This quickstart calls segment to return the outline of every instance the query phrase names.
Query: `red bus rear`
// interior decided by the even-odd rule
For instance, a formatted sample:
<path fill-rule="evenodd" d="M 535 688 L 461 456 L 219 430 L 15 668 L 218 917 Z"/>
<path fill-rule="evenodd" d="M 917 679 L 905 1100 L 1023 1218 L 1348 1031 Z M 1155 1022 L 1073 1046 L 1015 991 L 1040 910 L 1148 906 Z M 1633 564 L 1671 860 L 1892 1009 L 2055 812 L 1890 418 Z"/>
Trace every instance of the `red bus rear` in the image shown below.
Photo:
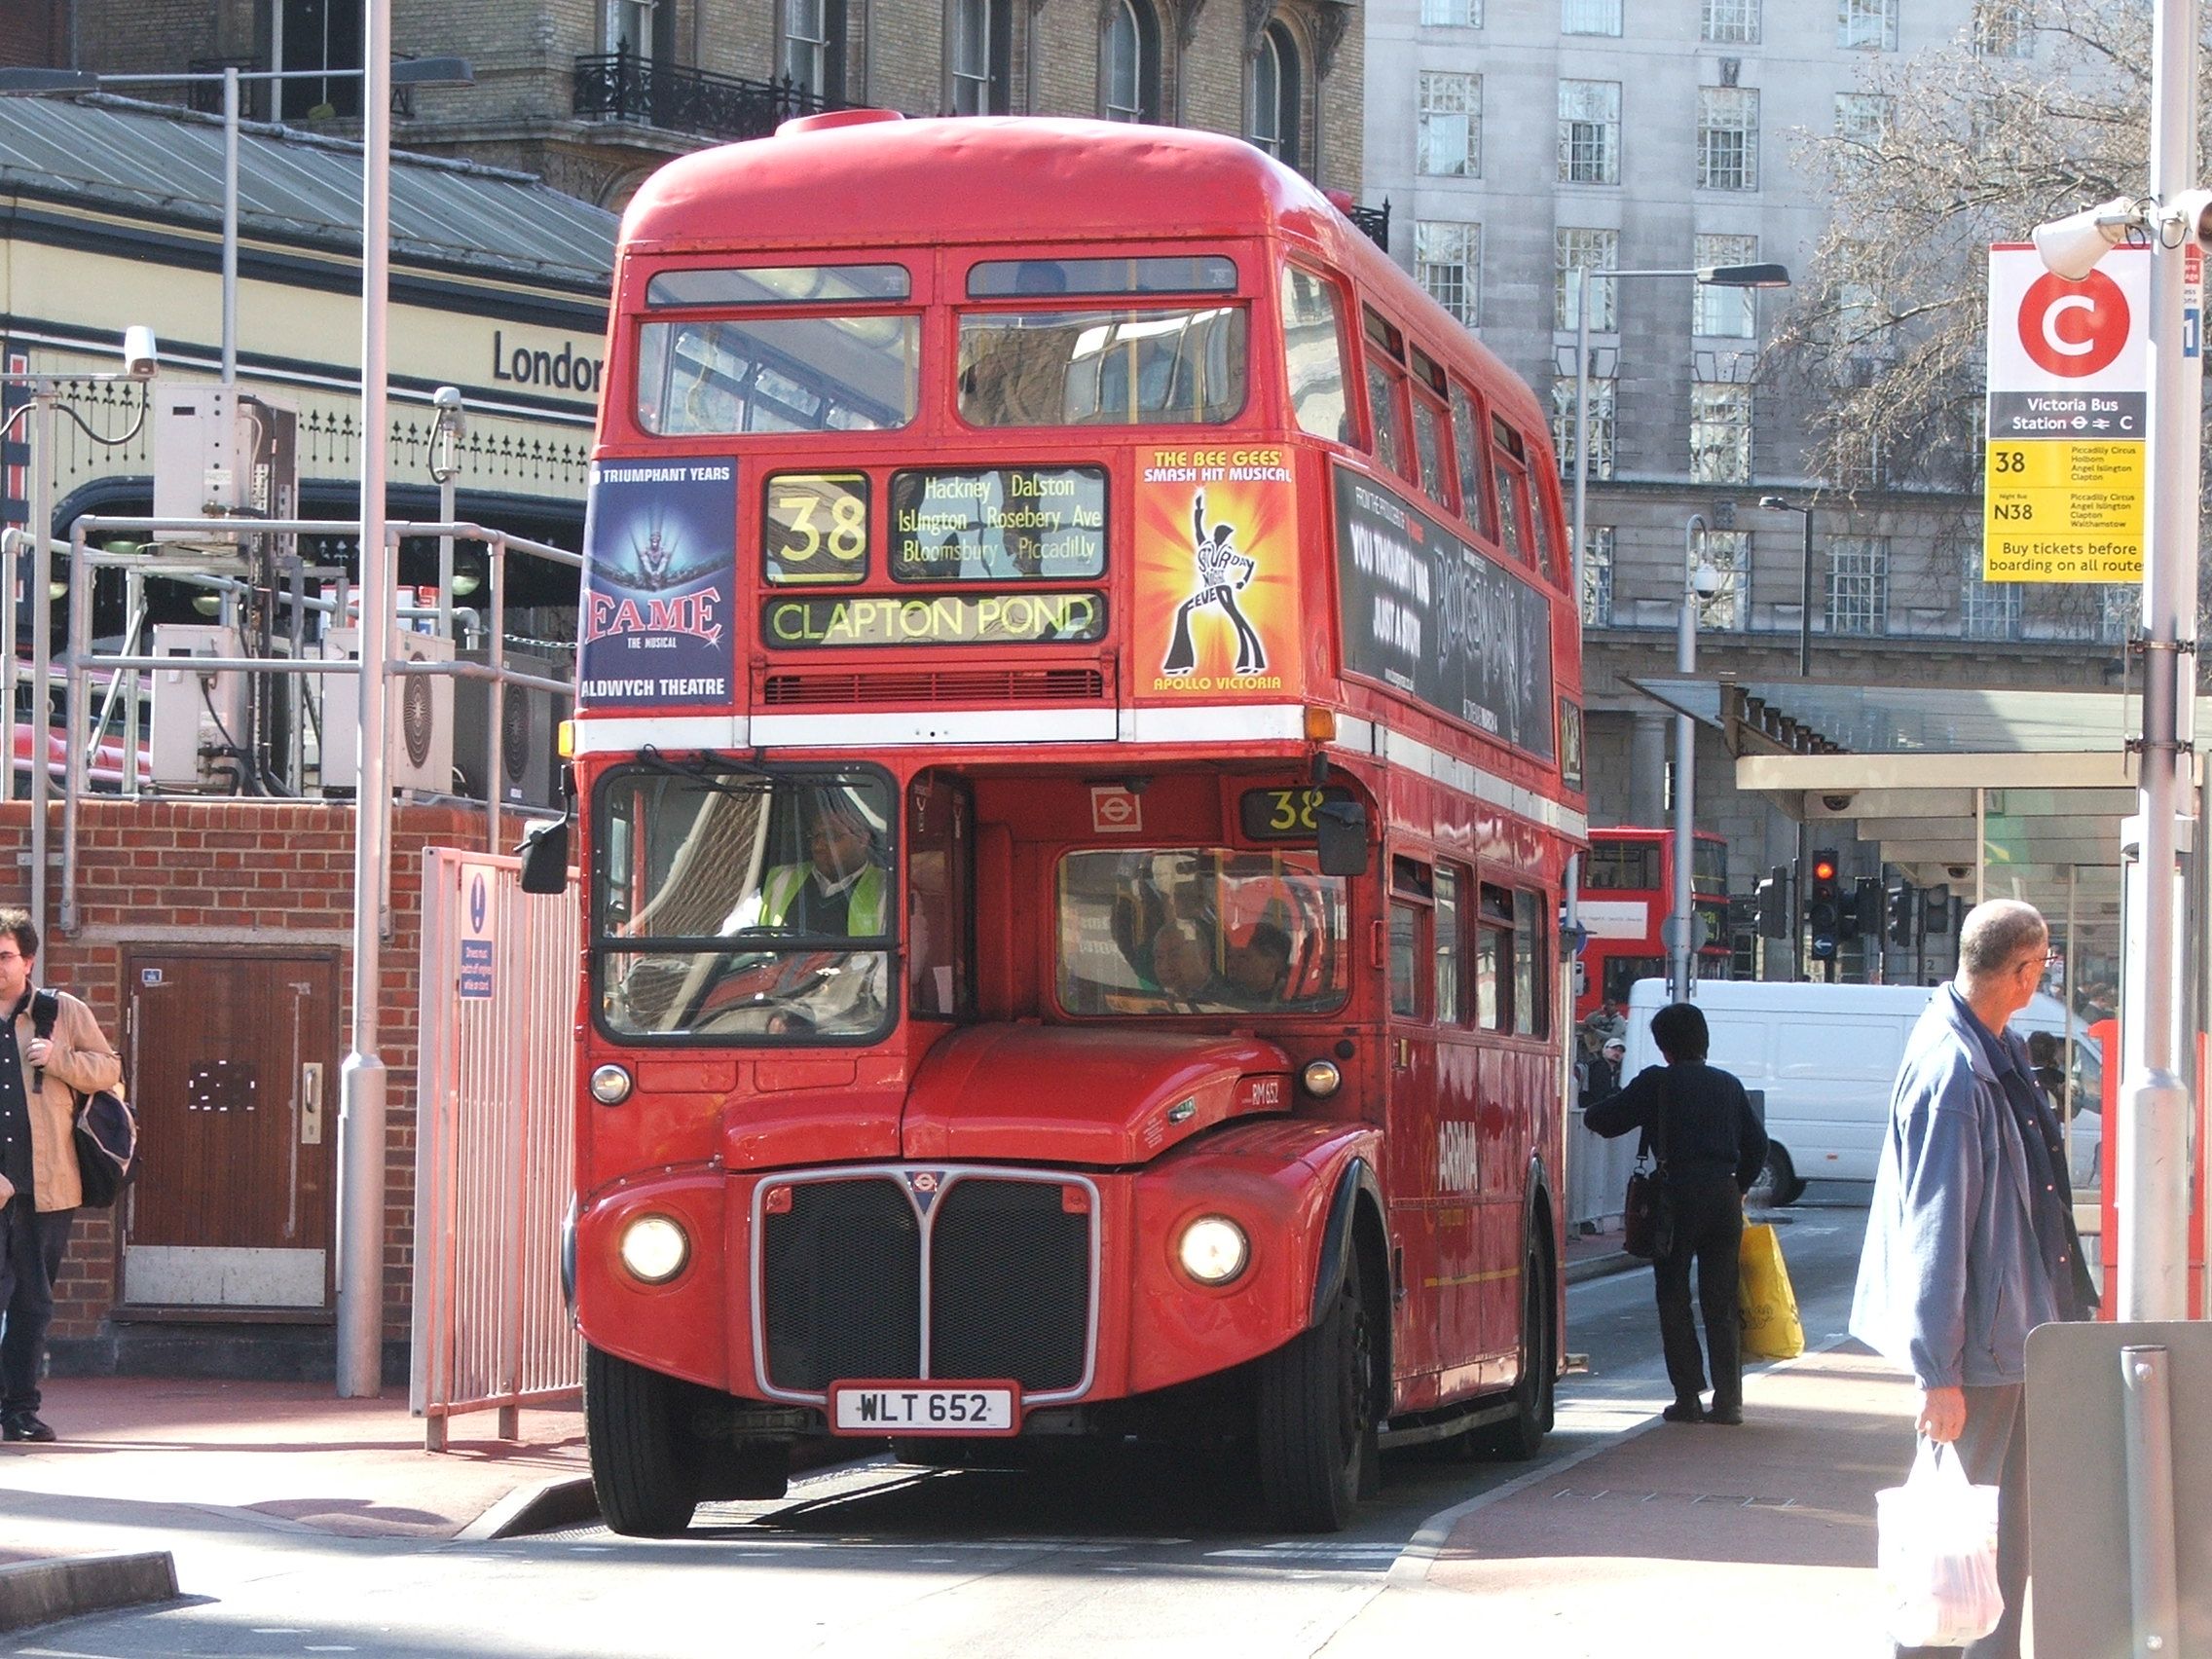
<path fill-rule="evenodd" d="M 1588 933 L 1574 1007 L 1578 1019 L 1607 1004 L 1625 1011 L 1631 985 L 1639 978 L 1667 977 L 1668 965 L 1662 927 L 1674 902 L 1674 856 L 1671 830 L 1616 827 L 1592 829 L 1578 895 L 1579 919 Z M 1693 841 L 1692 905 L 1705 924 L 1705 940 L 1698 952 L 1696 975 L 1705 980 L 1729 978 L 1733 960 L 1728 915 L 1725 840 L 1716 833 L 1698 830 Z"/>
<path fill-rule="evenodd" d="M 1549 1425 L 1561 1332 L 1559 1172 L 1569 1004 L 1554 928 L 1566 862 L 1581 843 L 1579 666 L 1553 462 L 1538 403 L 1306 181 L 1236 140 L 1078 121 L 842 117 L 677 161 L 647 182 L 625 217 L 593 497 L 573 765 L 588 912 L 571 1263 L 594 1471 L 608 1520 L 625 1532 L 679 1530 L 703 1497 L 780 1493 L 793 1442 L 829 1434 L 889 1435 L 915 1458 L 1020 1457 L 1051 1436 L 1157 1436 L 1256 1466 L 1276 1524 L 1335 1529 L 1377 1479 L 1380 1445 L 1456 1435 L 1527 1456 Z"/>

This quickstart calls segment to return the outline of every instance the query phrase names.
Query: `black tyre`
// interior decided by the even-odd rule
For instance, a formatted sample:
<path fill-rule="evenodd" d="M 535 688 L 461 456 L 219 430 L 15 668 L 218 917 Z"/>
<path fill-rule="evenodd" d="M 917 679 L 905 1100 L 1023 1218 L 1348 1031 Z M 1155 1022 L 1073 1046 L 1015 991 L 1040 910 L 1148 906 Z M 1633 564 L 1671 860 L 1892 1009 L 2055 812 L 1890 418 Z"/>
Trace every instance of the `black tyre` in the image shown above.
<path fill-rule="evenodd" d="M 1362 1264 L 1356 1258 L 1348 1267 L 1336 1301 L 1322 1322 L 1260 1362 L 1258 1454 L 1261 1490 L 1270 1524 L 1292 1531 L 1337 1531 L 1348 1525 L 1358 1499 L 1380 1486 L 1378 1407 L 1383 1339 L 1371 1312 Z"/>
<path fill-rule="evenodd" d="M 1770 1143 L 1764 1164 L 1744 1199 L 1748 1207 L 1766 1208 L 1786 1206 L 1794 1202 L 1804 1190 L 1804 1182 L 1795 1177 L 1792 1161 L 1787 1150 L 1779 1145 Z"/>
<path fill-rule="evenodd" d="M 583 1388 L 587 1441 L 595 1493 L 603 1518 L 612 1530 L 627 1535 L 656 1537 L 680 1534 L 686 1529 L 699 1499 L 700 1451 L 681 1419 L 684 1383 L 587 1346 Z"/>
<path fill-rule="evenodd" d="M 1504 1421 L 1471 1432 L 1468 1448 L 1482 1457 L 1522 1462 L 1535 1456 L 1554 1420 L 1557 1365 L 1555 1334 L 1556 1301 L 1548 1254 L 1537 1240 L 1530 1240 L 1524 1263 L 1519 1374 L 1513 1395 L 1513 1415 Z"/>

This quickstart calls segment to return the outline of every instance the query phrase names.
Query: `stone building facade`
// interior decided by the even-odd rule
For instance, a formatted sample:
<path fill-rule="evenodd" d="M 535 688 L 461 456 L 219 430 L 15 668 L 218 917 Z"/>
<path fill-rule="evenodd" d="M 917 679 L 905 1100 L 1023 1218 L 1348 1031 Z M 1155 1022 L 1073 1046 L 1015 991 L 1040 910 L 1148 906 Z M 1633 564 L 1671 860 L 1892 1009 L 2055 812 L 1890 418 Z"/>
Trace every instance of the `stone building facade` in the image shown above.
<path fill-rule="evenodd" d="M 1589 487 L 1584 552 L 1592 823 L 1666 823 L 1672 717 L 1629 682 L 1672 673 L 1692 515 L 1708 528 L 1696 544 L 1720 585 L 1700 607 L 1699 664 L 1751 683 L 1797 677 L 1808 521 L 1798 511 L 1759 509 L 1770 495 L 1811 511 L 1811 678 L 1826 682 L 2108 688 L 2118 682 L 2135 590 L 2032 588 L 1981 582 L 1979 498 L 1886 488 L 1880 475 L 1824 477 L 1809 455 L 1807 384 L 1781 376 L 1761 353 L 1792 295 L 1698 285 L 1692 268 L 1776 261 L 1803 274 L 1829 220 L 1828 193 L 1803 139 L 1881 117 L 1861 88 L 1863 67 L 1961 40 L 2007 56 L 2037 50 L 2009 7 L 1961 0 L 1374 0 L 1369 12 L 1365 201 L 1392 203 L 1390 250 L 1551 403 L 1564 485 L 1571 498 L 1579 270 L 1642 273 L 1590 284 Z M 1732 891 L 1748 896 L 1766 869 L 1797 858 L 1796 827 L 1764 801 L 1738 794 L 1717 733 L 1701 733 L 1697 824 L 1728 837 Z M 1843 846 L 1845 876 L 1879 873 L 1876 848 Z"/>
<path fill-rule="evenodd" d="M 1363 27 L 1356 0 L 758 0 L 743 7 L 711 7 L 698 0 L 554 0 L 530 8 L 393 0 L 392 46 L 397 56 L 462 55 L 474 66 L 474 87 L 412 92 L 394 128 L 398 146 L 531 171 L 572 196 L 618 208 L 662 161 L 711 143 L 763 135 L 790 115 L 849 105 L 888 106 L 910 115 L 998 113 L 1142 119 L 1250 136 L 1324 186 L 1356 191 L 1362 174 Z M 360 9 L 342 0 L 219 0 L 213 7 L 167 0 L 86 0 L 76 37 L 79 67 L 112 73 L 166 73 L 223 65 L 358 68 Z M 350 132 L 358 121 L 357 78 L 286 83 L 283 119 Z M 248 113 L 271 115 L 268 92 L 256 90 Z"/>

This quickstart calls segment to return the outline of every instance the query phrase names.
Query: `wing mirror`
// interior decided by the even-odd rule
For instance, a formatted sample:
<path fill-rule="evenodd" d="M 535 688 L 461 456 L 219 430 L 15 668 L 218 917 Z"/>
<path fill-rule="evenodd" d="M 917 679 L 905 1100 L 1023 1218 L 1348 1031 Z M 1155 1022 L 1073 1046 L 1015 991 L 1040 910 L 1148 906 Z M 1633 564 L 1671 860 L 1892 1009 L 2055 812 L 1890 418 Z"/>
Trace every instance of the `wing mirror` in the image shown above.
<path fill-rule="evenodd" d="M 521 860 L 520 888 L 526 894 L 548 896 L 565 894 L 568 888 L 570 827 L 568 819 L 541 820 L 528 831 L 517 852 Z"/>
<path fill-rule="evenodd" d="M 1320 870 L 1326 875 L 1355 877 L 1366 874 L 1368 866 L 1368 818 L 1363 804 L 1355 800 L 1330 799 L 1322 802 L 1316 812 L 1316 844 Z"/>

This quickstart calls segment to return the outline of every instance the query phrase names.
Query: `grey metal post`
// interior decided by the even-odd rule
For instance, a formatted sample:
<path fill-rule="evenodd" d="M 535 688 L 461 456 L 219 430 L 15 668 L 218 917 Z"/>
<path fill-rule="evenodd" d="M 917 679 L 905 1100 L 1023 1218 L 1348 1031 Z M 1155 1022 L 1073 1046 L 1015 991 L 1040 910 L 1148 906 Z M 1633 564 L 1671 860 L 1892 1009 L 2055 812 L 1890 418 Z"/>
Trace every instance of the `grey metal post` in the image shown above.
<path fill-rule="evenodd" d="M 240 104 L 240 72 L 234 64 L 223 68 L 224 151 L 221 312 L 221 383 L 227 387 L 236 384 L 237 364 L 240 189 L 239 184 Z"/>
<path fill-rule="evenodd" d="M 15 711 L 18 670 L 15 643 L 18 636 L 18 591 L 20 574 L 21 544 L 16 540 L 14 533 L 0 529 L 0 640 L 6 641 L 6 649 L 0 652 L 0 732 L 9 763 L 0 767 L 0 804 L 14 801 L 14 743 L 17 724 Z"/>
<path fill-rule="evenodd" d="M 1812 576 L 1814 556 L 1812 512 L 1810 507 L 1800 508 L 1803 535 L 1800 590 L 1801 594 L 1798 667 L 1799 679 L 1809 678 L 1811 665 L 1811 605 L 1813 586 Z"/>
<path fill-rule="evenodd" d="M 30 524 L 32 555 L 26 599 L 32 608 L 32 685 L 28 722 L 31 797 L 29 917 L 42 936 L 46 933 L 48 817 L 52 789 L 48 756 L 51 727 L 51 535 L 54 512 L 55 417 L 57 393 L 51 382 L 40 382 L 32 387 Z M 6 643 L 11 656 L 15 645 L 12 638 Z"/>
<path fill-rule="evenodd" d="M 1669 948 L 1670 994 L 1674 1001 L 1686 1000 L 1692 989 L 1691 965 L 1694 953 L 1692 931 L 1692 885 L 1695 740 L 1695 723 L 1690 714 L 1678 712 L 1676 717 L 1676 769 L 1673 836 L 1674 867 L 1670 919 L 1674 930 Z M 1692 514 L 1686 523 L 1682 595 L 1677 633 L 1677 672 L 1685 677 L 1695 672 L 1696 663 L 1697 592 L 1695 579 L 1697 537 L 1707 527 L 1702 514 Z"/>
<path fill-rule="evenodd" d="M 491 621 L 488 661 L 495 677 L 487 684 L 488 724 L 486 780 L 488 853 L 499 853 L 499 828 L 504 768 L 504 705 L 508 688 L 503 680 L 505 545 L 497 535 L 487 547 L 487 573 L 492 585 Z"/>
<path fill-rule="evenodd" d="M 86 534 L 81 521 L 73 528 L 68 577 L 68 635 L 64 660 L 64 705 L 63 876 L 57 928 L 64 936 L 75 933 L 79 925 L 76 901 L 76 853 L 80 804 L 86 786 L 86 679 L 84 665 L 92 650 L 92 569 L 86 557 Z"/>
<path fill-rule="evenodd" d="M 2124 1346 L 2120 1351 L 2132 1636 L 2130 1659 L 2180 1659 L 2180 1612 L 2168 1349 L 2161 1346 Z"/>
<path fill-rule="evenodd" d="M 1583 637 L 1586 571 L 1586 501 L 1588 467 L 1588 395 L 1590 266 L 1578 266 L 1577 324 L 1576 328 L 1574 459 L 1572 475 L 1570 581 L 1572 606 L 1578 644 Z M 1578 852 L 1568 860 L 1565 885 L 1565 922 L 1570 930 L 1578 927 L 1581 858 Z M 1587 719 L 1585 716 L 1583 763 L 1587 782 Z"/>
<path fill-rule="evenodd" d="M 362 259 L 363 327 L 360 483 L 361 672 L 358 677 L 358 765 L 352 933 L 352 1044 L 343 1067 L 338 1224 L 336 1390 L 340 1398 L 374 1398 L 381 1388 L 387 1073 L 379 1051 L 382 935 L 379 897 L 388 857 L 389 799 L 387 782 L 386 697 L 393 599 L 390 555 L 386 536 L 387 321 L 388 292 L 389 0 L 364 0 L 364 187 Z"/>
<path fill-rule="evenodd" d="M 2120 1242 L 2118 1317 L 2126 1322 L 2186 1319 L 2190 1087 L 2176 1067 L 2176 988 L 2170 971 L 2177 933 L 2177 821 L 2191 798 L 2183 769 L 2191 764 L 2194 672 L 2183 669 L 2195 633 L 2201 361 L 2184 350 L 2184 247 L 2196 240 L 2192 226 L 2186 235 L 2151 237 L 2148 497 L 2143 600 L 2144 647 L 2143 754 L 2139 787 L 2146 974 L 2120 1017 L 2140 1023 L 2139 1065 L 2120 1089 L 2120 1167 L 2116 1173 Z M 2157 0 L 2154 20 L 2150 195 L 2168 205 L 2196 185 L 2196 0 Z"/>

